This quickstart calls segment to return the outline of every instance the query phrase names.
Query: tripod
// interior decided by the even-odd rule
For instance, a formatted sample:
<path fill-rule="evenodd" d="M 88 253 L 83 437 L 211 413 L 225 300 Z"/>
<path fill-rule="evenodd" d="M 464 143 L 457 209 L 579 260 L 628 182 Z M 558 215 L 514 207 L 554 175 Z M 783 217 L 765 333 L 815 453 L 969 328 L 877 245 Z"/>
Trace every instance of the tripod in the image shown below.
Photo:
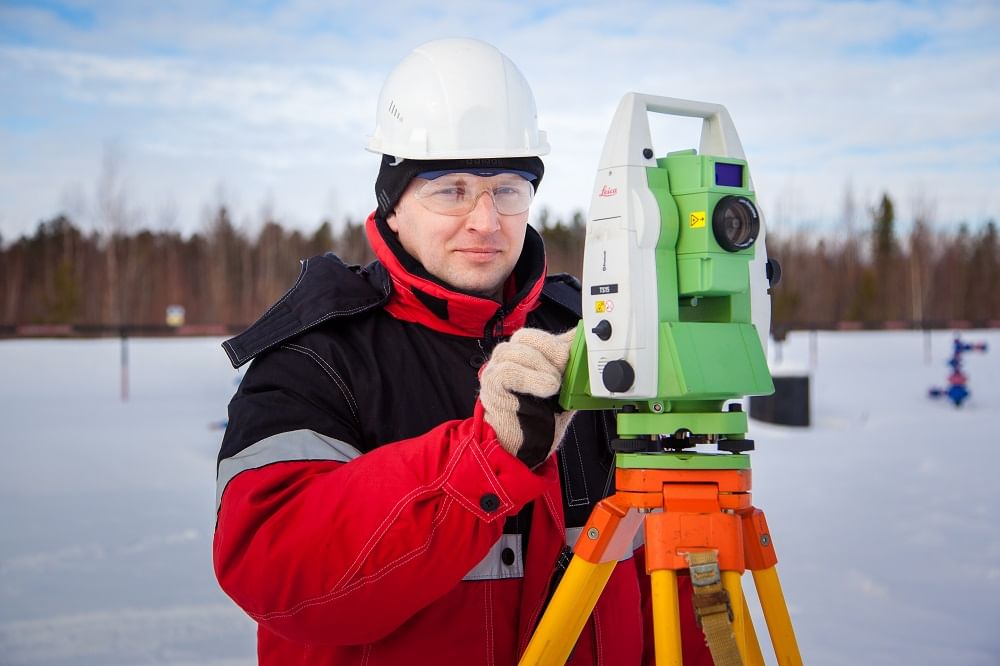
<path fill-rule="evenodd" d="M 721 598 L 724 622 L 719 626 L 719 613 L 714 613 L 712 625 L 702 616 L 703 630 L 727 634 L 732 631 L 738 652 L 727 659 L 717 654 L 713 641 L 709 641 L 717 666 L 727 663 L 763 665 L 764 661 L 741 586 L 741 572 L 751 570 L 778 664 L 798 665 L 802 663 L 775 567 L 777 560 L 763 513 L 751 505 L 749 457 L 743 454 L 659 453 L 618 453 L 616 459 L 616 493 L 600 502 L 594 509 L 574 549 L 574 555 L 519 664 L 526 665 L 564 664 L 568 657 L 618 561 L 627 556 L 640 525 L 645 529 L 646 570 L 650 573 L 656 666 L 682 666 L 677 571 L 690 568 L 698 600 L 698 585 L 725 589 L 706 598 L 717 608 Z"/>

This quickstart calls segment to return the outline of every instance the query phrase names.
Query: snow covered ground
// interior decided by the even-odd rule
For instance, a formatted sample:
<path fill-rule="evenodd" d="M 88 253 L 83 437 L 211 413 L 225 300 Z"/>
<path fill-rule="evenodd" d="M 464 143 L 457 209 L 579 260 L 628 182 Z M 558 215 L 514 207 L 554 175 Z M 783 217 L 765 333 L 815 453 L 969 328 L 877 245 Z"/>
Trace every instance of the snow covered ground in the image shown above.
<path fill-rule="evenodd" d="M 218 589 L 211 568 L 211 538 L 214 525 L 215 461 L 222 432 L 208 426 L 225 418 L 236 375 L 215 339 L 153 340 L 129 340 L 131 398 L 124 404 L 119 397 L 119 340 L 0 342 L 0 440 L 4 461 L 0 468 L 0 664 L 88 665 L 165 664 L 253 664 L 255 653 L 254 625 Z"/>
<path fill-rule="evenodd" d="M 211 568 L 215 459 L 221 431 L 209 426 L 223 419 L 236 377 L 215 339 L 130 340 L 131 398 L 119 400 L 119 341 L 0 341 L 0 664 L 60 666 L 132 664 L 226 666 L 254 662 L 254 626 L 216 587 Z M 781 347 L 781 366 L 811 373 L 813 427 L 802 429 L 752 422 L 755 504 L 765 510 L 780 558 L 779 570 L 805 662 L 812 665 L 1000 664 L 1000 523 L 995 510 L 1000 454 L 1000 331 L 964 333 L 966 341 L 987 340 L 990 352 L 966 355 L 972 397 L 961 410 L 926 397 L 928 386 L 945 384 L 952 334 L 935 332 L 928 363 L 922 333 L 794 333 Z M 758 617 L 758 631 L 766 644 L 766 630 Z"/>

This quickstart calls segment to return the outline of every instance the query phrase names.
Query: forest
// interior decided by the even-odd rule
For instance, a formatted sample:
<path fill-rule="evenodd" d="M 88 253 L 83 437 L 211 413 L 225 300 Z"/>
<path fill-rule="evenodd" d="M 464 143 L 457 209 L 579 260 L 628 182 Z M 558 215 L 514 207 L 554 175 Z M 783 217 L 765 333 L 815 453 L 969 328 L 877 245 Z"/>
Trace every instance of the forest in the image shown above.
<path fill-rule="evenodd" d="M 81 332 L 128 327 L 154 332 L 165 325 L 165 312 L 170 305 L 183 306 L 187 325 L 212 325 L 234 331 L 252 322 L 293 284 L 298 274 L 301 259 L 332 251 L 350 264 L 372 261 L 362 221 L 348 219 L 337 226 L 326 220 L 310 233 L 285 228 L 277 219 L 265 219 L 253 233 L 234 223 L 225 204 L 215 207 L 198 232 L 186 236 L 175 230 L 135 229 L 114 223 L 89 232 L 64 213 L 39 223 L 33 234 L 0 241 L 0 334 L 70 325 Z M 967 223 L 945 231 L 918 216 L 905 233 L 898 232 L 893 200 L 885 193 L 877 205 L 858 216 L 862 221 L 823 233 L 769 229 L 766 239 L 768 255 L 780 261 L 783 279 L 772 291 L 774 330 L 845 328 L 931 328 L 1000 326 L 1000 243 L 993 219 L 972 228 Z M 580 274 L 586 221 L 582 211 L 562 220 L 541 209 L 532 221 L 545 240 L 550 272 Z"/>

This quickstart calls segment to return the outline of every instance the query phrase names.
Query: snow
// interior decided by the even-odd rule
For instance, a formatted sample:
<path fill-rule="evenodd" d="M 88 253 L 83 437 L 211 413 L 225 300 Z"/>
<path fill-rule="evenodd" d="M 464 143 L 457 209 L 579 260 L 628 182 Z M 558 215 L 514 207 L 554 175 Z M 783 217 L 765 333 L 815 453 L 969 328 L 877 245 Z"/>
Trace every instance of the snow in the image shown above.
<path fill-rule="evenodd" d="M 222 431 L 208 427 L 224 418 L 236 375 L 215 339 L 154 340 L 136 339 L 128 341 L 131 393 L 127 403 L 119 400 L 120 341 L 9 341 L 0 343 L 0 364 L 5 380 L 0 382 L 0 441 L 7 463 L 0 467 L 0 665 L 162 664 L 215 666 L 255 663 L 255 625 L 217 588 L 211 566 L 211 537 L 214 526 L 215 460 Z"/>
<path fill-rule="evenodd" d="M 210 426 L 225 418 L 225 408 L 237 378 L 215 339 L 129 340 L 130 399 L 119 400 L 119 340 L 41 340 L 0 342 L 0 568 L 0 664 L 59 666 L 136 664 L 218 666 L 255 663 L 254 625 L 217 588 L 211 568 L 215 462 L 221 431 Z M 926 397 L 928 387 L 945 384 L 951 332 L 794 333 L 770 350 L 775 372 L 810 373 L 813 427 L 795 429 L 752 421 L 755 504 L 765 511 L 779 557 L 779 573 L 806 664 L 999 664 L 1000 656 L 1000 520 L 992 514 L 1000 456 L 1000 331 L 969 331 L 962 338 L 990 343 L 989 353 L 965 355 L 971 397 L 961 409 Z M 751 598 L 757 630 L 770 664 L 765 626 Z M 750 576 L 743 583 L 752 598 Z"/>
<path fill-rule="evenodd" d="M 808 333 L 792 335 L 780 351 L 787 363 L 814 367 L 811 380 L 814 425 L 809 430 L 752 423 L 759 450 L 753 454 L 755 504 L 765 510 L 779 557 L 779 571 L 805 661 L 810 664 L 1000 664 L 1000 522 L 994 513 L 1000 418 L 1000 331 L 963 333 L 965 341 L 988 340 L 990 353 L 964 355 L 972 398 L 960 409 L 926 397 L 928 387 L 946 384 L 952 335 L 941 331 L 930 336 L 931 360 L 928 364 L 923 333 L 819 333 L 812 363 Z"/>

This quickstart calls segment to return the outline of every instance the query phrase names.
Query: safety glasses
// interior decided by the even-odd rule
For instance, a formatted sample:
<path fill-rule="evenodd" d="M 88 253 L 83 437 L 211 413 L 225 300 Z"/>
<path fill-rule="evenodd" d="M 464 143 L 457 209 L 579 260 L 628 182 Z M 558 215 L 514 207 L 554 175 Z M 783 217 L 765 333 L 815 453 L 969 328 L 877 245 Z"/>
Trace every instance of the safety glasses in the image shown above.
<path fill-rule="evenodd" d="M 464 173 L 449 173 L 430 180 L 419 178 L 414 195 L 421 204 L 430 211 L 441 214 L 456 216 L 468 214 L 475 208 L 480 197 L 485 193 L 490 196 L 498 213 L 502 215 L 515 215 L 523 213 L 528 210 L 534 195 L 534 186 L 526 179 L 514 173 L 503 173 L 493 176 L 485 177 Z"/>

